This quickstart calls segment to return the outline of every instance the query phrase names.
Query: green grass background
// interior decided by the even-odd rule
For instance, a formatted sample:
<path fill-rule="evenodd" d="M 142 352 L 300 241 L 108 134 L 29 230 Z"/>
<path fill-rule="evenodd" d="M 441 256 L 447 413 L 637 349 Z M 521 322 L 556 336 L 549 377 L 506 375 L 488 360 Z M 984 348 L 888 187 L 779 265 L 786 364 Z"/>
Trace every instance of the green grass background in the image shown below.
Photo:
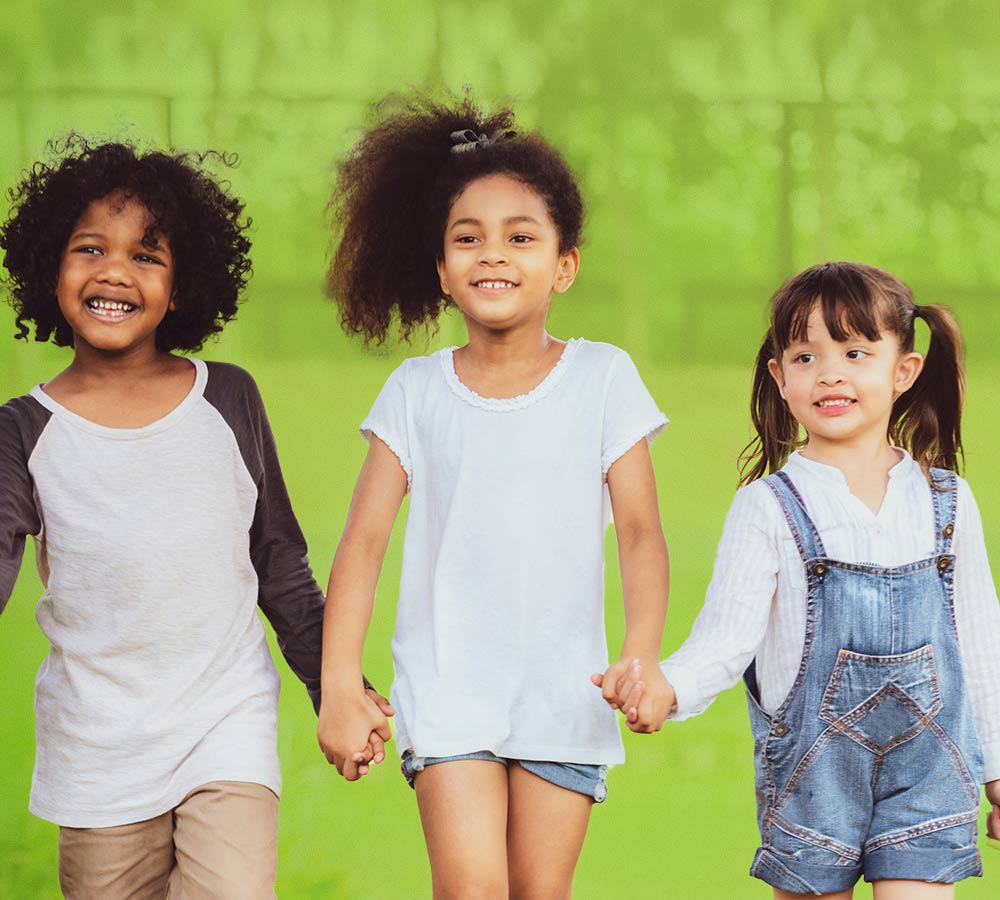
<path fill-rule="evenodd" d="M 1000 17 L 993 3 L 928 0 L 800 3 L 758 0 L 653 3 L 564 0 L 472 4 L 440 0 L 190 2 L 129 2 L 85 8 L 60 0 L 12 0 L 0 29 L 0 184 L 11 185 L 51 138 L 70 129 L 190 149 L 223 148 L 240 154 L 240 168 L 226 174 L 254 217 L 254 280 L 238 320 L 202 355 L 245 364 L 262 385 L 286 474 L 320 580 L 324 582 L 365 447 L 354 431 L 387 374 L 404 355 L 462 341 L 461 322 L 449 316 L 428 344 L 371 354 L 341 336 L 321 293 L 328 239 L 323 210 L 335 164 L 359 134 L 371 101 L 392 90 L 472 86 L 484 102 L 513 99 L 525 124 L 545 131 L 578 170 L 591 209 L 580 278 L 551 314 L 552 333 L 615 342 L 629 349 L 672 425 L 652 448 L 674 574 L 665 652 L 681 643 L 700 605 L 736 477 L 735 456 L 746 441 L 749 371 L 769 295 L 787 275 L 823 258 L 853 258 L 884 266 L 912 284 L 919 302 L 947 302 L 957 311 L 968 340 L 967 462 L 994 559 L 1000 551 L 1000 480 L 995 467 L 1000 356 L 997 352 L 1000 212 Z M 651 737 L 625 736 L 630 761 L 610 774 L 610 799 L 594 811 L 574 894 L 584 900 L 766 897 L 771 891 L 745 874 L 756 843 L 750 743 L 741 693 L 733 689 L 700 718 Z M 285 681 L 279 741 L 284 775 L 279 896 L 355 900 L 429 896 L 429 877 L 414 801 L 390 760 L 359 785 L 340 782 L 315 748 L 314 718 L 303 692 L 278 660 Z M 0 627 L 0 898 L 56 898 L 55 828 L 26 812 L 33 755 L 32 682 L 47 647 L 32 618 L 40 587 L 29 555 Z M 382 687 L 391 682 L 389 650 L 403 528 L 397 527 L 386 563 L 366 654 L 366 671 Z M 65 350 L 7 340 L 0 345 L 0 395 L 19 395 L 69 362 Z M 614 542 L 608 537 L 607 619 L 612 647 L 621 638 L 622 614 Z M 960 885 L 961 898 L 996 896 L 1000 853 L 984 849 L 987 877 Z M 0 333 L 13 334 L 12 315 L 3 309 Z"/>

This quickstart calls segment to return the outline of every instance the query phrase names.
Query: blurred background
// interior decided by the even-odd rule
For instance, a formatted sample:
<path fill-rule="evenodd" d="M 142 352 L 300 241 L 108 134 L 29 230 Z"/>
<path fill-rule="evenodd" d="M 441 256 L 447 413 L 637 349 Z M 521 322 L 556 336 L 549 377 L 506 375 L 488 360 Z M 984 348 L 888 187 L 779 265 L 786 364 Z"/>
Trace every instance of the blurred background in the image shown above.
<path fill-rule="evenodd" d="M 1000 8 L 989 2 L 705 0 L 699 3 L 568 0 L 462 3 L 451 0 L 246 0 L 122 2 L 85 8 L 60 0 L 7 0 L 0 38 L 0 184 L 8 188 L 66 130 L 180 149 L 223 149 L 240 155 L 238 169 L 217 171 L 246 202 L 253 224 L 255 274 L 239 317 L 202 355 L 246 365 L 260 383 L 317 576 L 324 584 L 365 447 L 355 430 L 385 378 L 403 357 L 464 341 L 461 320 L 449 316 L 428 340 L 372 352 L 342 336 L 322 290 L 330 237 L 324 210 L 337 163 L 360 134 L 372 103 L 389 92 L 472 88 L 482 103 L 514 102 L 523 126 L 543 131 L 578 171 L 589 207 L 582 271 L 571 293 L 554 301 L 551 333 L 614 342 L 629 350 L 672 425 L 652 448 L 674 572 L 665 653 L 679 646 L 700 606 L 748 431 L 749 374 L 770 294 L 792 273 L 823 259 L 857 259 L 886 268 L 911 284 L 919 303 L 946 302 L 957 312 L 968 342 L 967 473 L 978 499 L 994 561 L 1000 553 L 1000 477 L 992 450 L 998 442 L 1000 287 Z M 611 773 L 609 801 L 594 811 L 574 894 L 583 900 L 770 897 L 770 889 L 745 875 L 756 846 L 751 747 L 741 690 L 724 694 L 705 715 L 651 737 L 626 735 L 629 762 Z M 313 711 L 279 658 L 284 681 L 280 742 L 284 776 L 279 896 L 352 900 L 431 896 L 416 804 L 391 759 L 359 785 L 341 782 L 316 749 Z M 40 588 L 29 549 L 18 585 L 0 624 L 0 709 L 4 763 L 0 777 L 0 897 L 22 900 L 57 898 L 55 827 L 26 813 L 33 757 L 32 683 L 48 647 L 32 619 Z M 13 315 L 0 309 L 0 399 L 23 393 L 69 364 L 69 351 L 14 340 Z M 366 673 L 382 688 L 392 681 L 390 651 L 403 516 L 385 565 L 366 653 Z M 613 654 L 622 632 L 621 595 L 613 537 L 607 543 L 608 631 Z M 961 898 L 996 896 L 1000 852 L 984 848 L 987 878 L 962 884 Z"/>

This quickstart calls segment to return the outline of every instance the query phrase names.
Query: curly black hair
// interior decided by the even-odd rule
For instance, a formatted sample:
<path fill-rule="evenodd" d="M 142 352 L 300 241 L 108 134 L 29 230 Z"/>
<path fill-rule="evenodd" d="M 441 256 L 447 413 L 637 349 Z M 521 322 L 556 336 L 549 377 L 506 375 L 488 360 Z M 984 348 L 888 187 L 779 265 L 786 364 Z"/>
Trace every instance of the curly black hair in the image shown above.
<path fill-rule="evenodd" d="M 561 155 L 538 134 L 516 132 L 513 112 L 507 107 L 488 115 L 478 108 L 467 92 L 463 98 L 440 103 L 426 96 L 388 97 L 374 108 L 378 122 L 362 136 L 340 168 L 330 203 L 335 231 L 340 237 L 327 278 L 328 294 L 340 307 L 342 327 L 350 334 L 362 334 L 368 342 L 383 343 L 395 318 L 405 339 L 416 327 L 433 323 L 450 301 L 442 293 L 435 262 L 442 257 L 444 231 L 451 206 L 469 183 L 488 174 L 506 174 L 522 182 L 543 198 L 559 234 L 561 253 L 579 246 L 585 210 L 575 175 Z M 465 132 L 471 141 L 461 152 L 454 152 L 455 132 Z"/>
<path fill-rule="evenodd" d="M 92 144 L 76 133 L 46 145 L 54 162 L 36 162 L 8 192 L 12 210 L 0 229 L 0 246 L 5 252 L 6 277 L 2 280 L 16 316 L 18 338 L 27 340 L 30 323 L 34 325 L 34 339 L 70 347 L 74 336 L 59 308 L 55 293 L 61 258 L 75 223 L 91 203 L 112 195 L 141 202 L 152 216 L 145 240 L 155 242 L 157 234 L 168 237 L 174 261 L 173 297 L 175 306 L 156 329 L 156 346 L 161 350 L 197 351 L 208 337 L 217 333 L 236 315 L 238 302 L 251 274 L 249 218 L 241 219 L 245 205 L 202 168 L 210 157 L 230 167 L 236 164 L 235 156 L 213 151 L 197 154 L 139 150 L 132 143 L 114 142 Z"/>

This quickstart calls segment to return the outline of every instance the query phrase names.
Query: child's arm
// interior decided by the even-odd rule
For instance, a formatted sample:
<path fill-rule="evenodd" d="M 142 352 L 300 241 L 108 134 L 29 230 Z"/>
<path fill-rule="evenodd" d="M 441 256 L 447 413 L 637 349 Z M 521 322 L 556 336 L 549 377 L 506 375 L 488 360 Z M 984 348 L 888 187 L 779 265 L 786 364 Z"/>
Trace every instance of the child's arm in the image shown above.
<path fill-rule="evenodd" d="M 33 487 L 27 464 L 26 441 L 35 442 L 44 424 L 39 416 L 31 416 L 33 400 L 17 399 L 0 407 L 0 613 L 4 609 L 14 587 L 20 569 L 27 534 L 38 534 L 42 526 L 34 502 Z"/>
<path fill-rule="evenodd" d="M 954 614 L 966 684 L 978 734 L 984 753 L 984 781 L 1000 781 L 1000 681 L 997 664 L 997 648 L 1000 644 L 1000 607 L 988 557 L 981 516 L 973 495 L 967 483 L 962 480 L 959 484 L 953 550 L 956 557 L 954 575 Z"/>
<path fill-rule="evenodd" d="M 347 780 L 353 781 L 367 773 L 369 759 L 379 762 L 384 758 L 384 742 L 392 736 L 385 715 L 364 693 L 361 678 L 362 649 L 373 606 L 377 581 L 394 522 L 407 488 L 407 477 L 398 459 L 382 440 L 372 433 L 368 454 L 359 476 L 352 500 L 347 523 L 333 562 L 327 596 L 323 641 L 322 698 L 317 735 L 320 745 L 327 758 Z M 369 756 L 364 749 L 370 742 L 373 755 Z"/>
<path fill-rule="evenodd" d="M 594 681 L 602 685 L 602 695 L 611 706 L 625 710 L 630 730 L 645 733 L 658 731 L 674 703 L 674 693 L 658 665 L 669 591 L 669 559 L 659 514 L 654 473 L 646 440 L 641 440 L 609 467 L 607 478 L 618 544 L 625 610 L 626 633 L 619 659 Z"/>
<path fill-rule="evenodd" d="M 259 389 L 251 376 L 238 366 L 210 362 L 210 375 L 204 396 L 219 412 L 233 433 L 248 472 L 255 483 L 257 499 L 249 534 L 249 551 L 252 564 L 258 578 L 258 605 L 274 630 L 278 645 L 291 670 L 305 686 L 315 708 L 319 710 L 324 598 L 308 563 L 306 543 L 291 505 L 280 466 L 276 445 Z M 373 700 L 388 707 L 388 702 L 372 690 Z"/>

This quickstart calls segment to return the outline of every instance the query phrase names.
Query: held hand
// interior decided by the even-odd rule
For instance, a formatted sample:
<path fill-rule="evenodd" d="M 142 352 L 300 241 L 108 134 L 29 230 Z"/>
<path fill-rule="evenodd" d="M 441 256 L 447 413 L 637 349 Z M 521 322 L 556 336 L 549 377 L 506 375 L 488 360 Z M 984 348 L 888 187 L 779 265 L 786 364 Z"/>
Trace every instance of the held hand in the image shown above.
<path fill-rule="evenodd" d="M 643 689 L 634 713 L 630 710 L 627 719 L 628 728 L 635 733 L 653 733 L 661 730 L 664 722 L 676 702 L 676 696 L 673 688 L 663 674 L 659 666 L 654 664 L 643 673 Z"/>
<path fill-rule="evenodd" d="M 987 782 L 984 786 L 987 801 L 993 806 L 987 818 L 987 832 L 989 837 L 995 840 L 1000 840 L 1000 779 Z"/>
<path fill-rule="evenodd" d="M 347 781 L 356 781 L 369 772 L 369 763 L 377 756 L 384 759 L 384 742 L 390 739 L 391 731 L 383 708 L 366 693 L 351 692 L 334 696 L 324 696 L 320 711 L 317 735 L 320 746 L 327 759 Z"/>
<path fill-rule="evenodd" d="M 638 707 L 644 686 L 641 677 L 640 661 L 636 658 L 620 659 L 609 667 L 603 674 L 597 673 L 591 676 L 592 683 L 602 689 L 602 696 L 612 709 L 619 709 L 630 719 L 638 715 Z"/>
<path fill-rule="evenodd" d="M 364 758 L 362 762 L 370 761 L 376 764 L 381 763 L 385 758 L 384 740 L 378 731 L 373 730 L 369 736 L 368 744 L 363 753 Z M 364 693 L 378 708 L 384 716 L 389 717 L 394 716 L 394 710 L 389 701 L 373 688 L 367 688 Z"/>

